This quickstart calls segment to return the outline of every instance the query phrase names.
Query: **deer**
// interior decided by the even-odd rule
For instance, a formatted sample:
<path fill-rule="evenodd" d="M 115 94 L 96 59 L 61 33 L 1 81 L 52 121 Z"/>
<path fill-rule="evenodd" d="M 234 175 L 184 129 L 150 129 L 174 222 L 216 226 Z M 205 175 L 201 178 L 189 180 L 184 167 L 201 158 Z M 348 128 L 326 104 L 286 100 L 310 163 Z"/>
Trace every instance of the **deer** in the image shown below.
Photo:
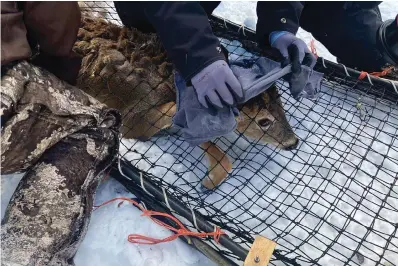
<path fill-rule="evenodd" d="M 74 51 L 83 57 L 77 85 L 82 90 L 108 106 L 117 109 L 122 113 L 123 123 L 121 131 L 123 138 L 145 141 L 150 139 L 161 131 L 172 126 L 172 119 L 177 110 L 176 101 L 176 89 L 174 85 L 174 69 L 156 34 L 141 33 L 138 29 L 131 29 L 111 23 L 102 18 L 91 17 L 86 15 L 82 16 L 82 21 L 74 47 Z M 273 86 L 261 94 L 238 106 L 240 114 L 236 119 L 237 123 L 236 131 L 250 139 L 260 143 L 273 145 L 279 149 L 290 150 L 294 149 L 298 146 L 299 140 L 288 122 L 277 86 Z M 206 190 L 213 190 L 225 180 L 233 167 L 227 155 L 214 142 L 208 141 L 200 145 L 206 155 L 208 162 L 208 171 L 201 183 Z"/>

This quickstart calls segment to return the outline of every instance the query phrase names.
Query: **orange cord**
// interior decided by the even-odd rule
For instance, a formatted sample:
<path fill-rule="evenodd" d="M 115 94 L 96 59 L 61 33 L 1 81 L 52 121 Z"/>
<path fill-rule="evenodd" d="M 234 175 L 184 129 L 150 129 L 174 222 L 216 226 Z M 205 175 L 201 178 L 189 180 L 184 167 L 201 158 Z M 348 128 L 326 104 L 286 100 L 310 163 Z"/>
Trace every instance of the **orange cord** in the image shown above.
<path fill-rule="evenodd" d="M 384 76 L 388 74 L 392 71 L 394 67 L 390 66 L 392 67 L 389 67 L 380 72 L 374 72 L 370 73 L 363 71 L 362 70 L 358 78 L 360 80 L 364 79 L 367 75 L 368 74 L 376 77 L 380 77 Z"/>
<path fill-rule="evenodd" d="M 319 57 L 316 50 L 315 45 L 315 41 L 313 38 L 310 43 L 310 48 L 312 53 L 315 55 L 316 59 Z"/>
<path fill-rule="evenodd" d="M 100 183 L 103 183 L 109 178 L 111 170 L 113 169 L 111 167 L 109 170 L 100 181 Z"/>
<path fill-rule="evenodd" d="M 217 244 L 219 242 L 220 236 L 226 233 L 221 231 L 220 227 L 215 227 L 215 231 L 210 233 L 201 233 L 189 231 L 178 219 L 173 216 L 166 213 L 157 212 L 144 209 L 144 208 L 135 201 L 131 199 L 123 197 L 119 197 L 107 201 L 103 203 L 98 206 L 95 206 L 95 210 L 101 207 L 110 203 L 118 200 L 127 201 L 138 207 L 143 212 L 142 216 L 147 216 L 151 218 L 155 223 L 175 233 L 172 235 L 163 239 L 158 239 L 141 235 L 136 234 L 132 234 L 128 235 L 128 240 L 130 243 L 147 244 L 155 244 L 172 241 L 176 239 L 180 236 L 192 236 L 204 238 L 209 236 L 213 237 Z M 172 219 L 176 223 L 177 223 L 180 228 L 181 229 L 177 229 L 151 216 L 161 216 L 166 217 Z"/>
<path fill-rule="evenodd" d="M 384 76 L 388 74 L 392 71 L 394 67 L 390 66 L 392 67 L 389 67 L 380 72 L 374 72 L 370 73 L 363 71 L 362 70 L 358 78 L 360 80 L 364 79 L 367 75 L 368 74 L 376 77 L 380 77 Z M 312 53 L 318 58 L 318 56 L 315 45 L 315 41 L 313 38 L 310 43 L 310 48 Z"/>
<path fill-rule="evenodd" d="M 364 79 L 367 75 L 368 73 L 364 71 L 361 71 L 361 72 L 358 78 L 360 80 Z"/>
<path fill-rule="evenodd" d="M 358 78 L 360 80 L 366 78 L 367 74 L 371 75 L 372 76 L 378 77 L 382 77 L 386 75 L 391 72 L 394 68 L 395 67 L 389 67 L 380 72 L 375 72 L 369 73 L 365 71 L 361 71 L 361 73 Z M 315 45 L 315 41 L 313 38 L 310 43 L 311 52 L 314 54 L 317 59 L 318 59 L 318 54 L 316 51 Z"/>

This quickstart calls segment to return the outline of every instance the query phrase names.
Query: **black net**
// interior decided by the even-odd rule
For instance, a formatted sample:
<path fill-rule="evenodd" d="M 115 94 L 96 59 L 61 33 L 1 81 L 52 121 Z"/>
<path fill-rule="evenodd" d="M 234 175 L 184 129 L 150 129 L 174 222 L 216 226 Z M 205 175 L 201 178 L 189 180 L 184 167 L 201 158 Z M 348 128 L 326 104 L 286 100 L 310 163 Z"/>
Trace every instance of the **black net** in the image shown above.
<path fill-rule="evenodd" d="M 242 117 L 247 123 L 236 132 L 214 140 L 209 147 L 190 147 L 176 130 L 167 128 L 173 113 L 173 101 L 150 101 L 154 94 L 159 94 L 159 87 L 166 84 L 173 93 L 171 76 L 163 75 L 155 85 L 150 73 L 132 87 L 138 76 L 133 56 L 128 55 L 124 61 L 133 66 L 125 76 L 125 81 L 116 73 L 123 68 L 114 67 L 111 74 L 104 71 L 112 58 L 104 59 L 99 63 L 89 58 L 99 68 L 86 76 L 100 76 L 102 89 L 91 94 L 102 99 L 112 97 L 107 103 L 117 106 L 119 101 L 126 107 L 124 131 L 138 131 L 134 127 L 138 121 L 141 132 L 155 128 L 156 133 L 148 140 L 140 141 L 140 136 L 134 134 L 134 139 L 123 138 L 121 142 L 120 153 L 122 158 L 151 176 L 154 183 L 160 188 L 164 188 L 182 203 L 203 215 L 208 221 L 221 227 L 235 243 L 249 249 L 256 235 L 262 235 L 277 242 L 278 246 L 270 265 L 398 265 L 398 181 L 398 96 L 395 83 L 375 78 L 358 79 L 359 72 L 319 59 L 316 69 L 325 73 L 318 99 L 314 101 L 305 100 L 296 101 L 290 95 L 287 83 L 278 80 L 277 87 L 280 95 L 269 93 L 240 108 Z M 217 18 L 212 18 L 211 22 L 215 33 L 230 52 L 230 61 L 242 57 L 255 58 L 262 52 L 253 41 L 253 33 Z M 121 24 L 111 2 L 86 2 L 82 9 L 90 16 L 99 16 L 116 25 Z M 224 176 L 227 172 L 228 177 L 212 190 L 203 182 L 210 176 Z M 133 103 L 128 100 L 130 87 L 135 90 L 141 89 L 147 93 Z M 237 255 L 207 239 L 213 247 L 232 259 L 239 260 Z M 283 106 L 283 119 L 278 121 L 272 109 L 273 105 Z M 93 40 L 85 36 L 79 38 L 93 45 L 86 57 L 95 54 Z M 270 132 L 277 123 L 284 129 L 277 133 Z M 111 48 L 121 51 L 127 51 L 120 48 L 120 39 L 114 38 L 118 43 Z M 141 109 L 133 118 L 129 115 L 138 105 Z M 102 35 L 96 38 L 113 39 L 112 35 Z M 220 162 L 213 168 L 208 164 L 215 161 Z M 190 229 L 195 230 L 195 225 L 187 223 Z M 125 94 L 118 92 L 121 87 Z M 87 81 L 83 86 L 91 86 Z"/>

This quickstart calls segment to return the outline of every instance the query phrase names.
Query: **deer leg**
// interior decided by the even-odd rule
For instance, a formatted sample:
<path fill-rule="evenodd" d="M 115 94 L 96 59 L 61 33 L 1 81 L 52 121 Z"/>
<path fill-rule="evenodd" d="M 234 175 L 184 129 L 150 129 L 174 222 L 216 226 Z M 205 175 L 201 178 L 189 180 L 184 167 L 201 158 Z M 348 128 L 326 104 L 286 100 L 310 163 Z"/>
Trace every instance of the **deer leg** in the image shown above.
<path fill-rule="evenodd" d="M 217 145 L 209 141 L 204 143 L 199 146 L 205 151 L 207 159 L 209 164 L 208 169 L 208 175 L 203 179 L 202 184 L 205 188 L 209 189 L 213 189 L 225 180 L 228 174 L 232 170 L 232 165 L 225 153 L 218 148 Z"/>

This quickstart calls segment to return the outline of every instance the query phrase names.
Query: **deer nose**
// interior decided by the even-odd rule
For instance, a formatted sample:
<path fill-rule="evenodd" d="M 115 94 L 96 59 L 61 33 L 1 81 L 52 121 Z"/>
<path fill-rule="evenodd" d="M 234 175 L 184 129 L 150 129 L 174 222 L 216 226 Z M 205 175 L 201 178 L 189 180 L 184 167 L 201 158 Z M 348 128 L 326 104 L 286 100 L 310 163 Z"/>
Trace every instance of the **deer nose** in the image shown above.
<path fill-rule="evenodd" d="M 299 139 L 297 137 L 295 141 L 292 145 L 284 147 L 284 150 L 290 151 L 296 149 L 298 147 L 299 143 Z"/>

